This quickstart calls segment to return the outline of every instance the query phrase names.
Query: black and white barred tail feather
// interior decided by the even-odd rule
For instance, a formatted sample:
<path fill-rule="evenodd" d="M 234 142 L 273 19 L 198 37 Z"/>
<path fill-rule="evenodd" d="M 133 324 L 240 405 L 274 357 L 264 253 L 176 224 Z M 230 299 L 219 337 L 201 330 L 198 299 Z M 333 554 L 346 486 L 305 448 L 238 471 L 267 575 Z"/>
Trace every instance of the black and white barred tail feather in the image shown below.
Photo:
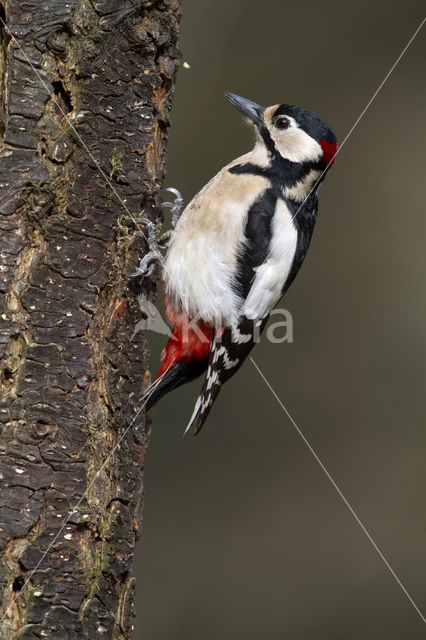
<path fill-rule="evenodd" d="M 256 328 L 251 321 L 244 316 L 238 324 L 227 329 L 222 336 L 216 339 L 212 344 L 209 357 L 206 376 L 201 392 L 198 398 L 192 415 L 184 434 L 193 429 L 194 435 L 198 434 L 208 416 L 213 404 L 217 397 L 223 384 L 233 376 L 239 369 L 256 343 Z M 259 336 L 266 324 L 268 318 L 265 318 L 257 329 Z"/>
<path fill-rule="evenodd" d="M 196 402 L 193 413 L 184 433 L 185 436 L 193 427 L 195 436 L 201 429 L 203 424 L 207 418 L 213 404 L 220 391 L 222 383 L 221 378 L 221 370 L 222 362 L 220 357 L 218 343 L 212 343 L 206 377 L 201 392 Z"/>

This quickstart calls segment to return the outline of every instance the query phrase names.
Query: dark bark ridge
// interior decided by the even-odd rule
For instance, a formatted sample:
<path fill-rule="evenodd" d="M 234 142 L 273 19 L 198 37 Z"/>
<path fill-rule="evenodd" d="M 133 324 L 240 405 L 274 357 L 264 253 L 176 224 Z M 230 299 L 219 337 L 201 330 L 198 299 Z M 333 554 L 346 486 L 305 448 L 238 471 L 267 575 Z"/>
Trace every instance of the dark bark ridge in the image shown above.
<path fill-rule="evenodd" d="M 141 0 L 38 0 L 23 2 L 10 0 L 0 6 L 0 13 L 13 37 L 3 28 L 0 35 L 1 98 L 0 102 L 0 450 L 0 638 L 130 638 L 134 584 L 132 576 L 133 553 L 143 498 L 143 461 L 148 442 L 142 417 L 127 431 L 148 378 L 146 341 L 140 332 L 130 341 L 134 326 L 142 316 L 135 297 L 143 291 L 149 298 L 155 295 L 155 274 L 148 281 L 130 282 L 125 277 L 148 247 L 107 182 L 111 183 L 128 210 L 158 222 L 158 193 L 163 179 L 168 119 L 178 58 L 177 44 L 180 0 L 145 1 Z"/>

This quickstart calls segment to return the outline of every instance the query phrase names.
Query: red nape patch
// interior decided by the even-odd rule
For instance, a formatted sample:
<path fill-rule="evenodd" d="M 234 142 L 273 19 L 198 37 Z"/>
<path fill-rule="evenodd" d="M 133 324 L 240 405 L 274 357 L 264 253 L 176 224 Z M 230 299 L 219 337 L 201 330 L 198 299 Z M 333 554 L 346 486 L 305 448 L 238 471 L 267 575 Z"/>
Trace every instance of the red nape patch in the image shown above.
<path fill-rule="evenodd" d="M 209 354 L 210 346 L 214 333 L 214 329 L 201 321 L 195 322 L 191 322 L 188 318 L 186 322 L 182 322 L 182 316 L 180 316 L 179 321 L 174 327 L 172 335 L 162 353 L 160 370 L 157 377 L 159 377 L 176 362 L 183 360 L 187 362 L 201 362 L 207 359 Z"/>
<path fill-rule="evenodd" d="M 320 145 L 323 151 L 323 158 L 329 168 L 333 165 L 337 152 L 337 148 L 338 148 L 336 143 L 331 143 L 324 139 L 320 141 Z"/>

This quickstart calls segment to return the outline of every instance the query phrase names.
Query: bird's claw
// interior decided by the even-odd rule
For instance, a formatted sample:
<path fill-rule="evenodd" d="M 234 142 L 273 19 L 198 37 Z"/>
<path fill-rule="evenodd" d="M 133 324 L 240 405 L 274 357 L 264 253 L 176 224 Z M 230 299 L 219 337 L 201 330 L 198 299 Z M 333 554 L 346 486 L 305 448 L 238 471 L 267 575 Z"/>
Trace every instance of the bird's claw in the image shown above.
<path fill-rule="evenodd" d="M 126 275 L 129 277 L 136 277 L 140 276 L 149 277 L 153 272 L 155 267 L 155 263 L 158 259 L 158 255 L 155 251 L 151 251 L 144 256 L 141 260 L 139 265 L 136 271 Z"/>
<path fill-rule="evenodd" d="M 128 275 L 128 277 L 134 277 L 143 276 L 146 278 L 152 274 L 155 268 L 155 263 L 157 260 L 164 265 L 164 258 L 160 252 L 160 248 L 167 248 L 181 213 L 184 202 L 182 196 L 178 190 L 173 188 L 164 189 L 173 194 L 176 199 L 172 202 L 164 202 L 160 206 L 170 208 L 172 217 L 172 228 L 161 235 L 157 244 L 155 224 L 150 220 L 142 217 L 141 221 L 146 225 L 148 232 L 148 243 L 151 250 L 142 258 L 136 271 Z"/>
<path fill-rule="evenodd" d="M 175 228 L 181 214 L 184 202 L 181 193 L 177 189 L 173 188 L 166 188 L 165 191 L 172 193 L 175 197 L 174 202 L 167 201 L 162 203 L 162 207 L 170 208 L 172 217 L 172 228 Z"/>

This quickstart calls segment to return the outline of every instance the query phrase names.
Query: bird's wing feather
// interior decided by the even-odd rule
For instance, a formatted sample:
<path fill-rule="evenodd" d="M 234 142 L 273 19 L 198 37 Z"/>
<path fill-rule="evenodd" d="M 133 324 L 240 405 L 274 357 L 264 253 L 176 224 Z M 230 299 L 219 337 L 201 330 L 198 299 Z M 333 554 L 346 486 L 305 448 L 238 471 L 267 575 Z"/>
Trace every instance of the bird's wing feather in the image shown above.
<path fill-rule="evenodd" d="M 255 275 L 242 308 L 242 315 L 252 320 L 261 320 L 269 314 L 282 295 L 283 287 L 291 270 L 297 246 L 297 230 L 293 222 L 291 213 L 284 201 L 280 198 L 276 200 L 274 214 L 271 221 L 271 230 L 268 254 L 263 263 L 254 268 Z"/>

